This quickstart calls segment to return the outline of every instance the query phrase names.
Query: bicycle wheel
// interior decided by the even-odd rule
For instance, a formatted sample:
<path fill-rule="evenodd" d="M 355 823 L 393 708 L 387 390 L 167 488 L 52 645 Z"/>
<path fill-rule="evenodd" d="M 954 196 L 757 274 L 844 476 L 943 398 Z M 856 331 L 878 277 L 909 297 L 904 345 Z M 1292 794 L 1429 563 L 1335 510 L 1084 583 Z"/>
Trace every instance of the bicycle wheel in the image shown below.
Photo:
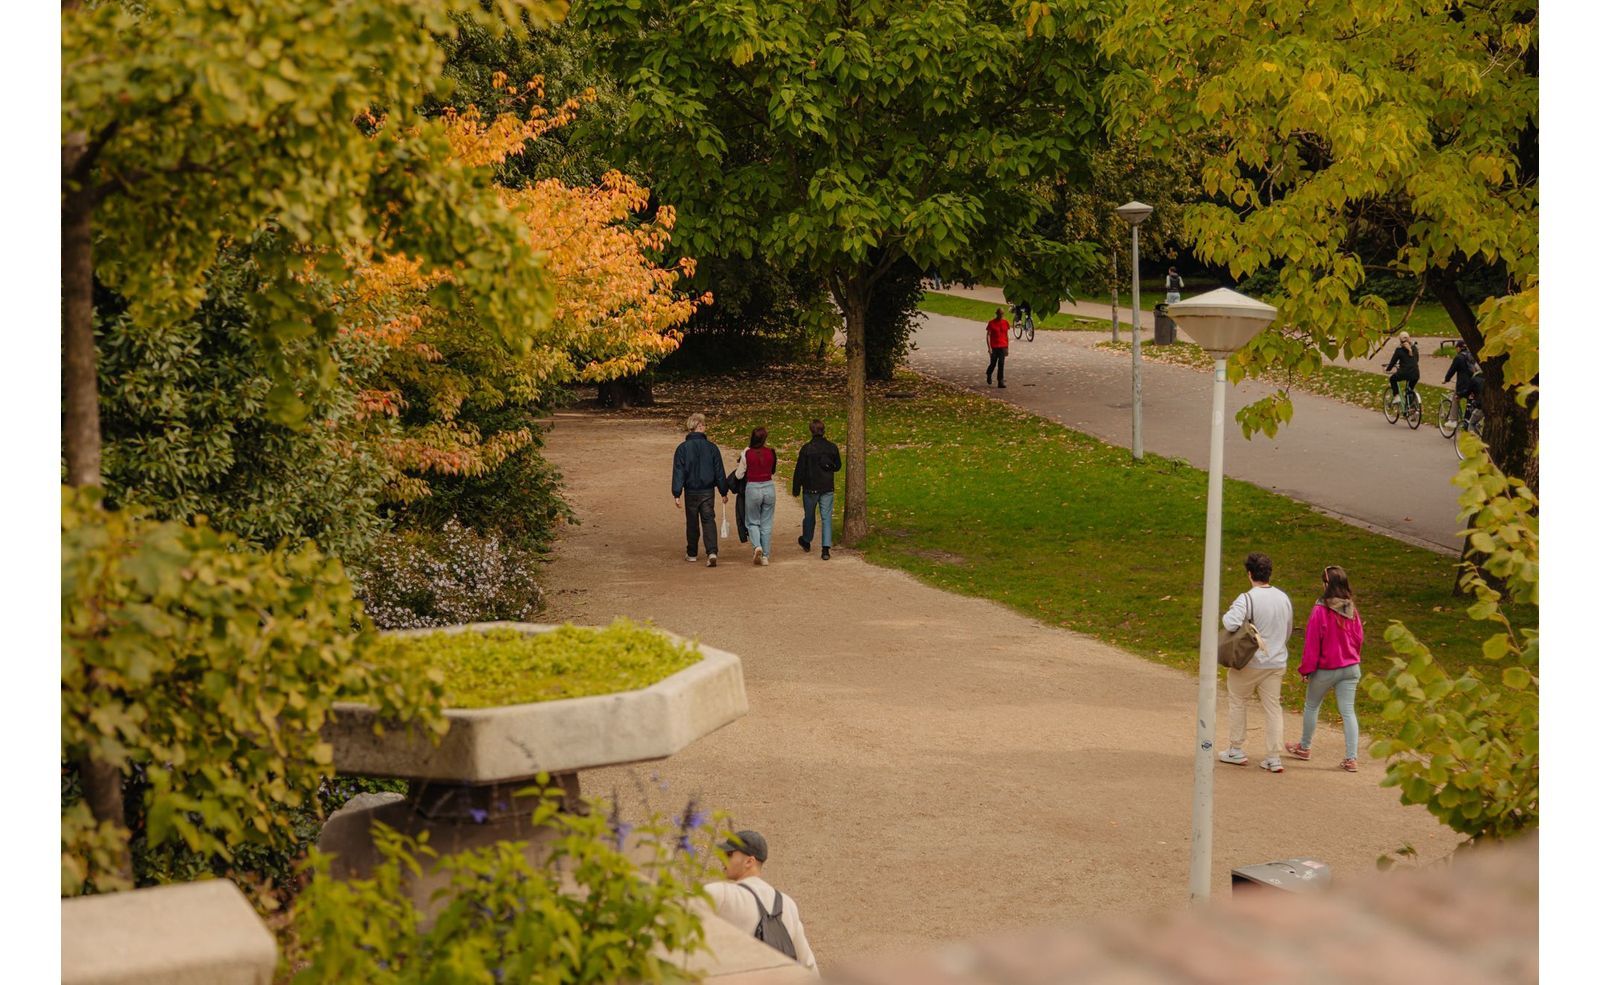
<path fill-rule="evenodd" d="M 1024 330 L 1023 320 L 1019 317 L 1013 326 L 1013 333 L 1015 338 L 1019 340 L 1022 339 Z"/>
<path fill-rule="evenodd" d="M 1483 420 L 1482 410 L 1475 407 L 1453 435 L 1453 442 L 1455 451 L 1459 460 L 1464 460 L 1465 453 L 1461 445 L 1461 438 L 1463 433 L 1471 434 L 1481 439 L 1481 432 Z"/>
<path fill-rule="evenodd" d="M 1447 439 L 1451 438 L 1458 428 L 1458 422 L 1454 396 L 1446 396 L 1441 398 L 1437 423 L 1441 435 Z"/>
<path fill-rule="evenodd" d="M 1035 338 L 1035 325 L 1031 317 L 1027 319 L 1025 327 L 1027 341 L 1032 342 Z"/>
<path fill-rule="evenodd" d="M 1393 424 L 1398 421 L 1400 414 L 1398 397 L 1391 391 L 1386 389 L 1383 396 L 1381 405 L 1383 414 L 1389 423 Z"/>
<path fill-rule="evenodd" d="M 1422 420 L 1422 407 L 1420 397 L 1413 391 L 1408 391 L 1406 399 L 1406 419 L 1412 431 L 1418 429 Z"/>

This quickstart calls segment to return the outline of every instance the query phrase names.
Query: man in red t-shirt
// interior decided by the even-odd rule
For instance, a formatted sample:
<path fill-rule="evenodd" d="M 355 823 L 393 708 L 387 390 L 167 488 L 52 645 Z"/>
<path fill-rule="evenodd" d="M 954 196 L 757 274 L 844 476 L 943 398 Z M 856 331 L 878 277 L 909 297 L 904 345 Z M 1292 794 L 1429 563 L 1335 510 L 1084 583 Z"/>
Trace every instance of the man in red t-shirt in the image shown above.
<path fill-rule="evenodd" d="M 987 342 L 990 355 L 990 359 L 986 373 L 986 383 L 994 384 L 994 376 L 998 373 L 998 388 L 1005 388 L 1004 375 L 1004 365 L 1009 343 L 1010 325 L 1004 317 L 1003 309 L 997 308 L 993 319 L 986 324 Z"/>

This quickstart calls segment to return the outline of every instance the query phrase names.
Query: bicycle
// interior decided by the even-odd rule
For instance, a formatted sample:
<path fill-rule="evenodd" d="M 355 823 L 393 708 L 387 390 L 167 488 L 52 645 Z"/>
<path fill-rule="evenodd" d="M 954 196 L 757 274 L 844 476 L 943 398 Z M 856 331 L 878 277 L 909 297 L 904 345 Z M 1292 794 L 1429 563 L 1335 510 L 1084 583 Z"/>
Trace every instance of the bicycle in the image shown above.
<path fill-rule="evenodd" d="M 1461 436 L 1462 432 L 1470 433 L 1481 440 L 1484 414 L 1475 397 L 1469 394 L 1465 399 L 1466 405 L 1460 425 L 1453 433 L 1453 444 L 1458 460 L 1464 460 L 1465 454 L 1461 444 Z"/>
<path fill-rule="evenodd" d="M 1035 338 L 1035 327 L 1030 308 L 1019 306 L 1013 309 L 1014 320 L 1013 329 L 1014 337 L 1019 340 L 1025 338 L 1031 343 Z"/>
<path fill-rule="evenodd" d="M 1382 401 L 1382 411 L 1389 423 L 1395 424 L 1403 415 L 1411 429 L 1416 430 L 1420 425 L 1422 417 L 1421 399 L 1408 380 L 1400 380 L 1400 393 L 1397 395 L 1392 388 L 1386 387 Z"/>
<path fill-rule="evenodd" d="M 1469 397 L 1452 394 L 1448 394 L 1440 399 L 1438 418 L 1438 428 L 1442 436 L 1447 439 L 1451 439 L 1459 427 L 1462 418 L 1461 405 Z"/>

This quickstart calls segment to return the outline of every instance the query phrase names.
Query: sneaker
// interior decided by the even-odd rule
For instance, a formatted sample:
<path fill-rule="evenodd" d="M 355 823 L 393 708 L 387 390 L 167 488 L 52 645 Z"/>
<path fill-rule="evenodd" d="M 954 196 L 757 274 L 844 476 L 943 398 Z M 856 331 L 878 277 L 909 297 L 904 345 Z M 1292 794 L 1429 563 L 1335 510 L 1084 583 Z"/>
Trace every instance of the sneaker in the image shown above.
<path fill-rule="evenodd" d="M 1239 749 L 1231 748 L 1217 755 L 1220 762 L 1235 765 L 1246 765 L 1249 761 L 1248 757 Z"/>
<path fill-rule="evenodd" d="M 986 385 L 992 386 L 993 382 L 992 377 L 986 377 Z"/>
<path fill-rule="evenodd" d="M 717 566 L 717 555 L 713 554 L 708 555 L 707 568 L 713 568 Z"/>
<path fill-rule="evenodd" d="M 1282 773 L 1284 769 L 1278 757 L 1271 757 L 1262 761 L 1260 767 L 1272 773 Z"/>
<path fill-rule="evenodd" d="M 696 562 L 697 558 L 695 554 L 691 553 L 686 553 L 685 560 L 690 563 Z"/>
<path fill-rule="evenodd" d="M 753 559 L 753 564 L 758 565 L 762 564 L 764 559 L 763 550 L 758 546 L 754 548 Z"/>
<path fill-rule="evenodd" d="M 1285 747 L 1285 751 L 1297 759 L 1302 760 L 1309 760 L 1311 757 L 1311 749 L 1298 742 Z"/>
<path fill-rule="evenodd" d="M 765 555 L 760 556 L 759 564 L 762 566 L 767 566 L 769 563 L 769 557 Z"/>
<path fill-rule="evenodd" d="M 810 543 L 803 538 L 797 538 L 797 543 L 804 552 L 809 553 L 811 549 Z"/>
<path fill-rule="evenodd" d="M 1340 764 L 1342 769 L 1348 772 L 1354 773 L 1358 771 L 1358 767 L 1357 760 L 1351 758 L 1346 758 Z"/>
<path fill-rule="evenodd" d="M 823 547 L 821 553 L 821 560 L 828 560 L 831 558 L 830 549 L 827 547 Z"/>
<path fill-rule="evenodd" d="M 999 383 L 997 388 L 1003 389 L 1006 388 L 1006 383 L 1005 385 L 1002 381 L 1001 383 Z"/>

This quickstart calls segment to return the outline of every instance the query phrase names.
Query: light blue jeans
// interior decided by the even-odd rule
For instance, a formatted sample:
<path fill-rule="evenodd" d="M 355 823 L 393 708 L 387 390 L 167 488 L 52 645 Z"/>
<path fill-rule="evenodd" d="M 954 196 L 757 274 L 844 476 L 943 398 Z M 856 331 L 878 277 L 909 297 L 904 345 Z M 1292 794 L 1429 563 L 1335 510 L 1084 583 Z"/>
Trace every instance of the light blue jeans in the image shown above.
<path fill-rule="evenodd" d="M 771 556 L 771 538 L 776 497 L 775 483 L 770 481 L 748 483 L 745 490 L 745 519 L 753 546 L 760 548 L 765 555 Z"/>
<path fill-rule="evenodd" d="M 1356 758 L 1359 733 L 1355 710 L 1356 685 L 1361 676 L 1360 664 L 1340 668 L 1313 671 L 1308 680 L 1308 691 L 1304 709 L 1301 745 L 1310 748 L 1321 705 L 1330 689 L 1334 690 L 1338 710 L 1342 720 L 1345 743 L 1345 758 Z"/>
<path fill-rule="evenodd" d="M 802 538 L 809 546 L 816 531 L 817 515 L 820 511 L 821 535 L 821 547 L 826 548 L 832 547 L 832 518 L 834 495 L 832 491 L 822 493 L 807 491 L 803 491 L 802 496 L 804 515 L 802 530 Z"/>

